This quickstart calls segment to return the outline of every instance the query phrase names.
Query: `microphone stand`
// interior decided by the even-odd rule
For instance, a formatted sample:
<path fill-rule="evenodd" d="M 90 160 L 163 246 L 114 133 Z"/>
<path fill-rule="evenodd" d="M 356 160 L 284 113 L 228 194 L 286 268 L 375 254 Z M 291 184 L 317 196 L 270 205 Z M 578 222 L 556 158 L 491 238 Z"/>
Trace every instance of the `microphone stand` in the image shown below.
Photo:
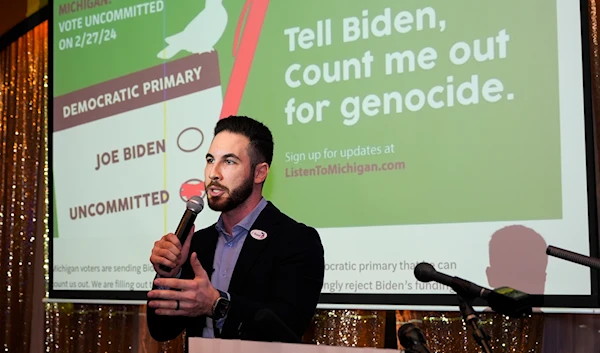
<path fill-rule="evenodd" d="M 484 353 L 492 353 L 489 341 L 489 337 L 480 325 L 479 322 L 479 318 L 472 306 L 473 297 L 467 297 L 457 294 L 459 301 L 459 305 L 462 316 L 466 323 L 472 327 L 473 331 L 473 336 L 478 344 L 480 345 Z"/>

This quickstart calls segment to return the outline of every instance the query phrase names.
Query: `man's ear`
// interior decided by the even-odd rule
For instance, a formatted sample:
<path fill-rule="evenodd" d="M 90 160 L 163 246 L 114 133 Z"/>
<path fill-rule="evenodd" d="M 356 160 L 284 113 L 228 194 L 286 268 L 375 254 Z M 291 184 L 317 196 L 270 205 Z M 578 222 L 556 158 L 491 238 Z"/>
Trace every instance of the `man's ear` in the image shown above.
<path fill-rule="evenodd" d="M 265 162 L 256 165 L 254 173 L 254 183 L 258 184 L 262 183 L 266 180 L 269 170 L 269 165 Z"/>

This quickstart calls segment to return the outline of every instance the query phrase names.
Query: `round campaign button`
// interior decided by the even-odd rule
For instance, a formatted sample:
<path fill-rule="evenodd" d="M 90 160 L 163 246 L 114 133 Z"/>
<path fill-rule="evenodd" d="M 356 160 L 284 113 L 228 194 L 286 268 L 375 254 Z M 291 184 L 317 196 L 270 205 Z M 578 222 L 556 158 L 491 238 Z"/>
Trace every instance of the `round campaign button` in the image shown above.
<path fill-rule="evenodd" d="M 255 229 L 251 231 L 251 235 L 254 239 L 261 240 L 265 239 L 267 237 L 267 233 L 261 230 Z"/>

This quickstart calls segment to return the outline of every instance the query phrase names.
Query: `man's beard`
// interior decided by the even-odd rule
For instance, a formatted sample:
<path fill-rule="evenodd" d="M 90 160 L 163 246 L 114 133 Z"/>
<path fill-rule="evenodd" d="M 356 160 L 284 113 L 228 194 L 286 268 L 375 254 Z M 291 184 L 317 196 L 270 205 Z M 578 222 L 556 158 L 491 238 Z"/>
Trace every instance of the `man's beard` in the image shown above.
<path fill-rule="evenodd" d="M 214 211 L 225 212 L 233 210 L 248 199 L 252 193 L 253 189 L 253 178 L 249 177 L 244 182 L 242 185 L 231 191 L 225 188 L 218 183 L 210 183 L 207 188 L 213 185 L 223 189 L 225 192 L 216 198 L 207 197 L 209 207 Z"/>

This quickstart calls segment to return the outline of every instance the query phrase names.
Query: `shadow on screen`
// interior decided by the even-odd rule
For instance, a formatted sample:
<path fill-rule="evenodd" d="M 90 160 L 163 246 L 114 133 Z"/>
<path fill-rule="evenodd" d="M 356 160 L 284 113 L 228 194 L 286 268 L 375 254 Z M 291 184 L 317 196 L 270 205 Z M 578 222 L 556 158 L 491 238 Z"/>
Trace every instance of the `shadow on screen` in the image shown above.
<path fill-rule="evenodd" d="M 546 252 L 546 243 L 543 237 L 533 229 L 520 225 L 512 225 L 500 229 L 493 233 L 489 245 L 489 265 L 486 270 L 489 286 L 493 288 L 508 286 L 530 294 L 544 294 L 546 279 L 546 270 L 548 262 L 548 256 Z"/>

